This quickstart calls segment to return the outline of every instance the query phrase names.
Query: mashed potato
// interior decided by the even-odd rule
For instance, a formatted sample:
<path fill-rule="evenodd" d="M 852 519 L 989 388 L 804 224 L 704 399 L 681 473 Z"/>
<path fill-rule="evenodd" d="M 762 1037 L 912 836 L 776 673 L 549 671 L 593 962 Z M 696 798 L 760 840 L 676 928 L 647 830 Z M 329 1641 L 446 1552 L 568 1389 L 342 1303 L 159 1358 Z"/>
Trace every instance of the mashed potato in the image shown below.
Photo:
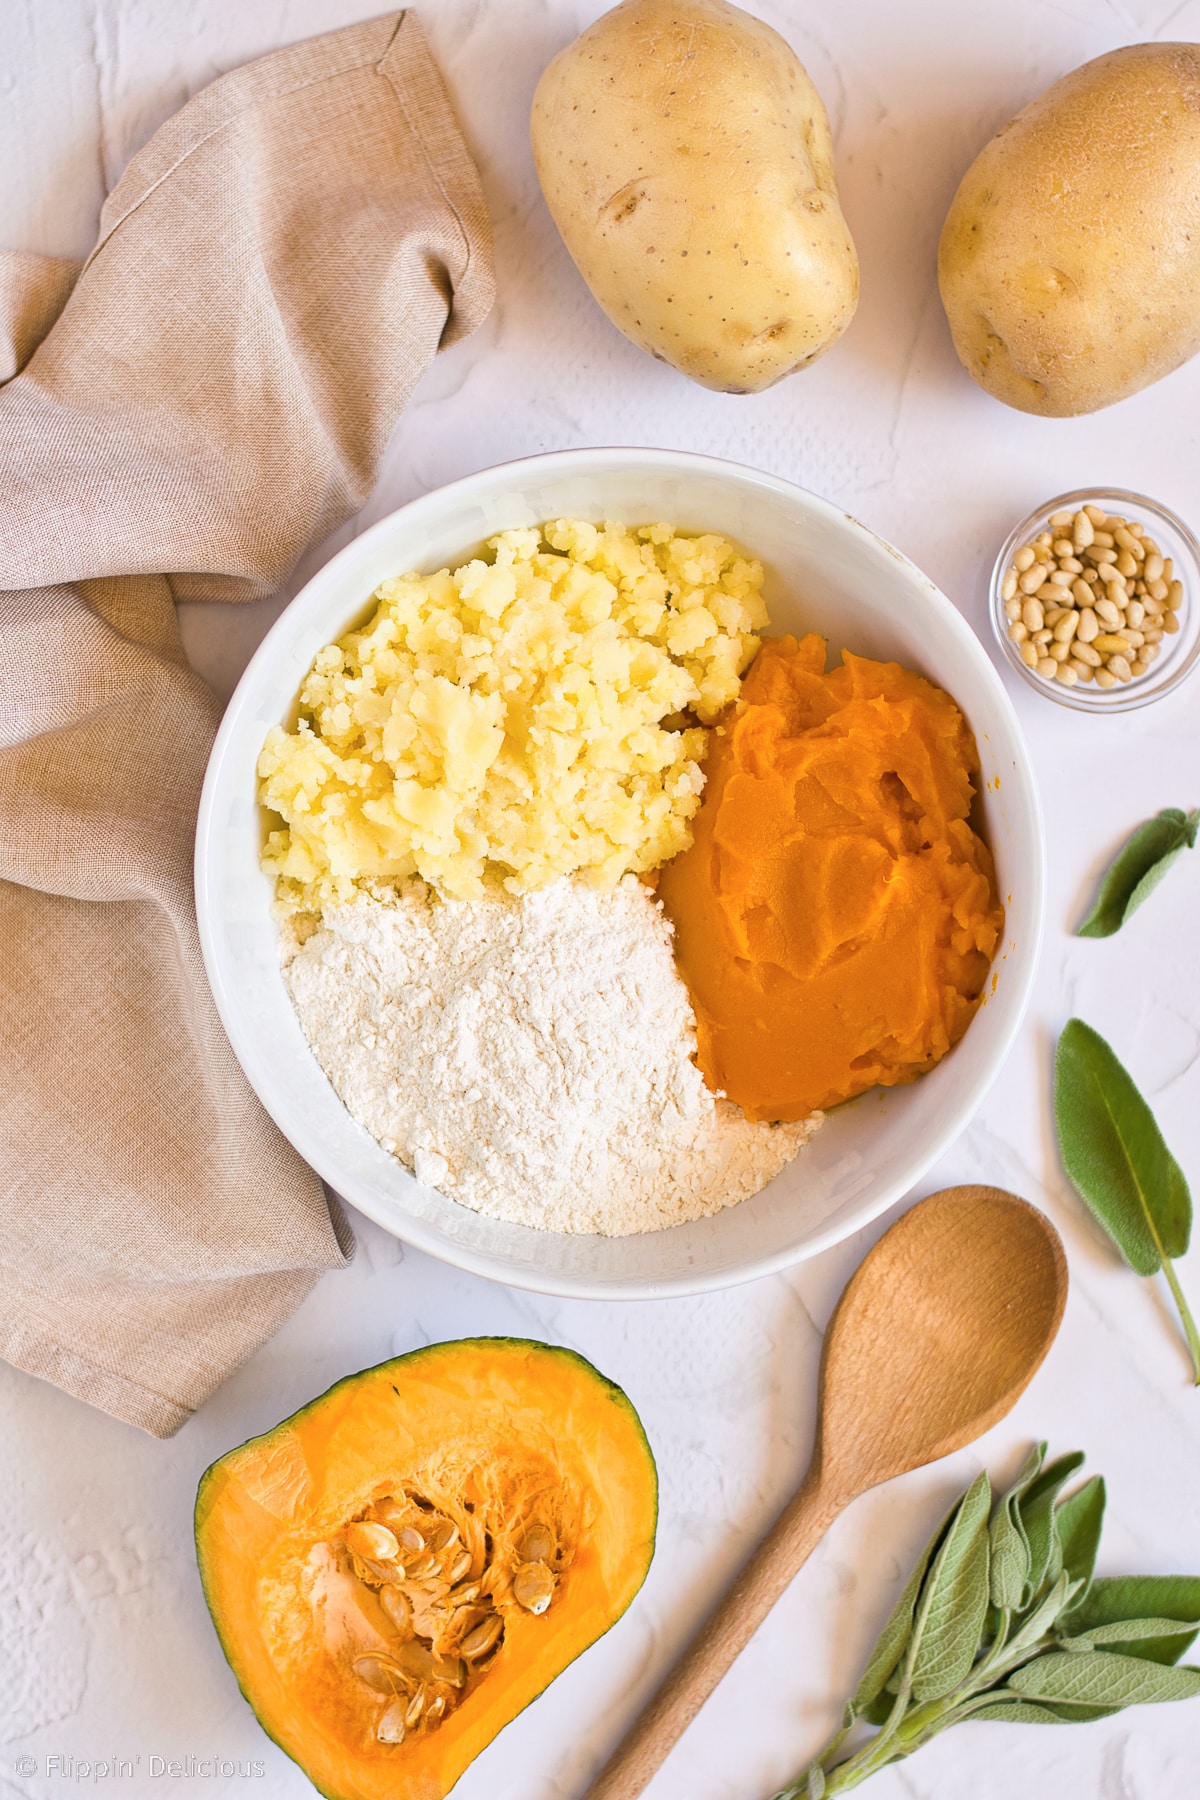
<path fill-rule="evenodd" d="M 368 624 L 320 652 L 302 688 L 297 730 L 271 729 L 259 759 L 260 797 L 285 823 L 269 835 L 263 865 L 278 876 L 278 900 L 284 912 L 311 911 L 350 898 L 357 880 L 422 877 L 451 897 L 477 898 L 493 883 L 522 894 L 575 871 L 600 888 L 663 863 L 687 845 L 703 782 L 704 729 L 733 698 L 767 621 L 760 565 L 718 536 L 683 537 L 663 523 L 637 529 L 559 520 L 539 529 L 508 530 L 489 542 L 492 560 L 382 583 Z"/>

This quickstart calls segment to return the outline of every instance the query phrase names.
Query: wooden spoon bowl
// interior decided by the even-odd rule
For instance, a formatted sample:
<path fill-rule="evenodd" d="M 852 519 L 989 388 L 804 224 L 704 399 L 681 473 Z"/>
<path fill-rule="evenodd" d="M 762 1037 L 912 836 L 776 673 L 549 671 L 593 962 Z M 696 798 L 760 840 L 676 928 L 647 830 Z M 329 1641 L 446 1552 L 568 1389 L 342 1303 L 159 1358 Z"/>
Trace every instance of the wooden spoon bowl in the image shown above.
<path fill-rule="evenodd" d="M 1045 1216 L 1017 1197 L 993 1187 L 974 1186 L 943 1190 L 908 1210 L 873 1248 L 848 1283 L 827 1329 L 822 1350 L 818 1436 L 807 1484 L 817 1477 L 823 1494 L 844 1504 L 871 1486 L 940 1458 L 975 1440 L 1007 1413 L 1033 1376 L 1056 1334 L 1065 1304 L 1068 1277 L 1061 1241 Z"/>
<path fill-rule="evenodd" d="M 910 1208 L 872 1248 L 844 1290 L 825 1335 L 821 1360 L 819 1415 L 814 1453 L 805 1480 L 770 1532 L 589 1790 L 584 1800 L 634 1800 L 840 1511 L 858 1495 L 888 1479 L 938 1459 L 972 1442 L 1009 1411 L 1044 1359 L 1060 1324 L 1067 1293 L 1067 1268 L 1061 1243 L 1049 1220 L 1026 1202 L 996 1187 L 972 1186 L 944 1190 Z"/>

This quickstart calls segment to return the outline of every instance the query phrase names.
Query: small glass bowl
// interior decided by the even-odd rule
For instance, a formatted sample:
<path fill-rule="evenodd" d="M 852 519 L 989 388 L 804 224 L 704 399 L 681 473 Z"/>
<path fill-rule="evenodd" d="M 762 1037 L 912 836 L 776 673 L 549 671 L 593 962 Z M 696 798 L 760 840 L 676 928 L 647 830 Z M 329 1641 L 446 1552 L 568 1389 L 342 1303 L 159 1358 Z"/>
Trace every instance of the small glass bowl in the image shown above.
<path fill-rule="evenodd" d="M 1125 712 L 1148 704 L 1180 686 L 1200 661 L 1200 544 L 1187 526 L 1170 510 L 1145 496 L 1116 488 L 1074 490 L 1046 502 L 1015 527 L 998 555 L 991 575 L 989 609 L 994 633 L 1006 661 L 1036 692 L 1063 705 L 1082 712 Z M 1021 660 L 1017 645 L 1009 637 L 1001 589 L 1015 553 L 1047 527 L 1050 516 L 1061 510 L 1078 510 L 1087 503 L 1143 524 L 1164 554 L 1173 560 L 1175 577 L 1183 582 L 1184 596 L 1179 632 L 1163 638 L 1160 654 L 1147 673 L 1106 690 L 1092 682 L 1071 686 L 1041 677 Z"/>

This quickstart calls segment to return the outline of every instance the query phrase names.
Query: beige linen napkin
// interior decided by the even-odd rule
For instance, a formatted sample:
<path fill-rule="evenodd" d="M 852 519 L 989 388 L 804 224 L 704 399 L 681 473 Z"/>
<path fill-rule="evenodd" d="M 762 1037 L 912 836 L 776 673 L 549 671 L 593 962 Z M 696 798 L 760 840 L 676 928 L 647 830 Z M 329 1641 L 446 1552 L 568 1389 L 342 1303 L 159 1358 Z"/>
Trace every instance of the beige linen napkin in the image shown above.
<path fill-rule="evenodd" d="M 221 78 L 170 120 L 133 162 L 102 211 L 100 241 L 83 268 L 29 255 L 0 256 L 0 554 L 0 1195 L 0 1355 L 154 1434 L 167 1435 L 290 1313 L 324 1269 L 344 1263 L 353 1243 L 315 1178 L 262 1113 L 224 1039 L 203 974 L 192 903 L 192 838 L 201 779 L 219 708 L 182 656 L 175 599 L 242 600 L 271 594 L 304 551 L 363 505 L 397 416 L 436 349 L 473 330 L 491 306 L 490 235 L 478 181 L 413 13 L 377 19 L 285 50 Z"/>

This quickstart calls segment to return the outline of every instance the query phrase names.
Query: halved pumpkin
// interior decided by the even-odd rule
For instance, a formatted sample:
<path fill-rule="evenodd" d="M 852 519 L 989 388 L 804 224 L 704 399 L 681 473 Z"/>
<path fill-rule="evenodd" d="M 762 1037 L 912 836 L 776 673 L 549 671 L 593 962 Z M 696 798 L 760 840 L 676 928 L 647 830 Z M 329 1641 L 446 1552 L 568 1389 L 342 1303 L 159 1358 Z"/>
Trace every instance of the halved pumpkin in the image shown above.
<path fill-rule="evenodd" d="M 524 1340 L 483 1337 L 431 1346 L 349 1377 L 274 1429 L 220 1458 L 201 1479 L 196 1508 L 197 1550 L 204 1592 L 226 1655 L 261 1725 L 330 1800 L 439 1800 L 501 1728 L 621 1616 L 642 1584 L 653 1554 L 657 1497 L 655 1464 L 639 1420 L 626 1395 L 574 1352 Z"/>

